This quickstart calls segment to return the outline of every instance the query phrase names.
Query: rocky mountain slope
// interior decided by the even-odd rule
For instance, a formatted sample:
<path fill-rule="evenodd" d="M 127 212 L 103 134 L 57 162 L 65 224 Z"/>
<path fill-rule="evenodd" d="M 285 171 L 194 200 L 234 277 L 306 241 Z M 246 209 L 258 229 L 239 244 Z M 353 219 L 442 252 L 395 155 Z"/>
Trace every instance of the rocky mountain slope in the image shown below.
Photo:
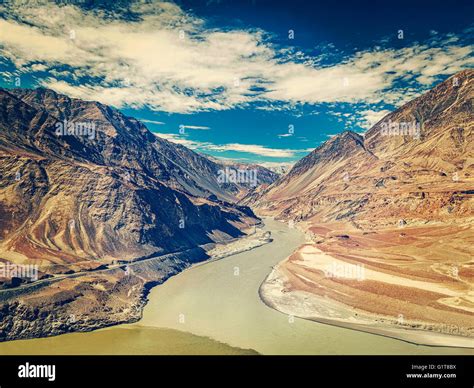
<path fill-rule="evenodd" d="M 363 136 L 348 131 L 333 137 L 301 160 L 287 173 L 267 188 L 247 195 L 242 202 L 252 205 L 260 214 L 270 214 L 306 231 L 307 243 L 274 268 L 260 289 L 261 298 L 269 305 L 285 313 L 318 321 L 389 336 L 421 344 L 472 347 L 474 307 L 474 139 L 473 86 L 474 70 L 465 70 L 453 76 L 426 93 L 386 116 Z"/>
<path fill-rule="evenodd" d="M 251 193 L 242 202 L 253 206 L 262 213 L 293 220 L 346 221 L 362 225 L 393 225 L 402 220 L 413 223 L 446 219 L 451 220 L 473 216 L 474 158 L 473 81 L 474 70 L 466 70 L 450 78 L 427 93 L 412 101 L 385 117 L 363 136 L 349 131 L 335 136 L 302 159 L 286 174 L 260 193 Z"/>
<path fill-rule="evenodd" d="M 42 271 L 53 273 L 72 270 L 113 259 L 128 259 L 192 248 L 199 245 L 241 236 L 246 225 L 257 222 L 250 209 L 234 205 L 230 201 L 234 199 L 232 191 L 217 185 L 215 170 L 218 166 L 190 150 L 172 144 L 155 136 L 140 122 L 104 105 L 72 99 L 44 89 L 30 90 L 0 90 L 0 230 L 2 259 L 40 264 Z M 58 135 L 58 125 L 67 124 L 94 125 L 94 131 L 80 135 Z"/>
<path fill-rule="evenodd" d="M 226 162 L 199 154 L 181 145 L 175 144 L 160 138 L 153 139 L 152 135 L 141 122 L 131 117 L 125 117 L 115 110 L 98 103 L 81 101 L 57 94 L 53 90 L 41 89 L 34 90 L 22 89 L 9 90 L 9 92 L 30 105 L 38 109 L 47 111 L 61 121 L 66 119 L 72 122 L 93 120 L 97 123 L 102 122 L 106 123 L 100 130 L 112 135 L 107 141 L 106 147 L 99 152 L 103 155 L 98 157 L 94 141 L 90 143 L 91 147 L 83 148 L 86 158 L 96 160 L 102 163 L 105 156 L 108 163 L 126 168 L 132 168 L 134 163 L 142 166 L 157 175 L 170 186 L 185 191 L 191 195 L 205 197 L 214 196 L 221 200 L 230 201 L 236 200 L 235 194 L 241 194 L 252 188 L 244 182 L 218 182 L 219 171 Z M 258 183 L 272 183 L 278 176 L 263 167 L 258 166 Z M 237 167 L 249 169 L 257 166 L 240 164 Z M 150 143 L 154 146 L 141 149 L 143 142 Z M 118 127 L 109 131 L 104 128 L 110 124 Z M 120 154 L 114 155 L 115 149 L 120 149 Z M 102 137 L 101 132 L 97 131 L 98 136 Z M 114 134 L 118 128 L 118 137 Z M 81 143 L 85 143 L 87 139 L 83 139 Z"/>
<path fill-rule="evenodd" d="M 196 262 L 208 258 L 206 252 L 220 242 L 227 242 L 246 235 L 259 220 L 248 207 L 235 204 L 236 194 L 245 193 L 247 189 L 238 182 L 217 180 L 221 165 L 183 147 L 173 144 L 154 135 L 139 121 L 105 105 L 73 99 L 46 89 L 0 89 L 0 268 L 0 340 L 54 335 L 69 331 L 86 330 L 139 319 L 146 297 L 147 289 Z M 10 272 L 27 266 L 38 268 L 38 279 L 26 279 L 18 273 Z"/>

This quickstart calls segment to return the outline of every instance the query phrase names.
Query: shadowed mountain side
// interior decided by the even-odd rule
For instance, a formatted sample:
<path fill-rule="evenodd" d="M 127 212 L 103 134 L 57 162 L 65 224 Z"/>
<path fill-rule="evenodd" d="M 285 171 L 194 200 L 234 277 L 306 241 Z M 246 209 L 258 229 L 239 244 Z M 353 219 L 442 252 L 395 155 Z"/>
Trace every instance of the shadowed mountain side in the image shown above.
<path fill-rule="evenodd" d="M 250 208 L 235 204 L 236 197 L 251 189 L 239 183 L 217 181 L 222 166 L 180 145 L 175 145 L 154 135 L 140 122 L 102 104 L 72 99 L 49 90 L 0 90 L 0 263 L 4 269 L 18 264 L 38 266 L 38 279 L 3 272 L 0 276 L 0 340 L 49 336 L 72 331 L 87 331 L 123 322 L 139 320 L 150 287 L 162 282 L 193 264 L 210 258 L 208 251 L 220 243 L 232 243 L 219 246 L 224 253 L 242 249 L 234 239 L 245 236 L 259 221 Z M 241 243 L 244 248 L 262 244 L 256 235 Z"/>
<path fill-rule="evenodd" d="M 153 135 L 139 122 L 101 104 L 71 99 L 45 89 L 31 90 L 0 91 L 0 168 L 2 172 L 0 190 L 0 231 L 2 259 L 39 264 L 43 272 L 58 272 L 80 269 L 70 266 L 79 262 L 86 266 L 98 260 L 126 259 L 187 249 L 199 245 L 226 240 L 243 235 L 243 229 L 257 221 L 250 209 L 232 204 L 233 194 L 214 184 L 217 175 L 213 171 L 217 165 L 193 152 L 174 145 Z M 57 127 L 65 121 L 71 123 L 93 123 L 95 132 L 79 136 L 57 136 Z M 187 158 L 185 171 L 176 166 Z M 200 196 L 214 195 L 213 201 Z M 172 152 L 182 157 L 173 157 Z"/>

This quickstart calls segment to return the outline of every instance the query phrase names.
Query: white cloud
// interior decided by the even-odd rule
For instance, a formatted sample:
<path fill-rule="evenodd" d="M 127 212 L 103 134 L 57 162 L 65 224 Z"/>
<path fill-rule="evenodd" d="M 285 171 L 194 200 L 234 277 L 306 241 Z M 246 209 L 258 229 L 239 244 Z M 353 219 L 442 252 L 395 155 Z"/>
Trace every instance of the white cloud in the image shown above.
<path fill-rule="evenodd" d="M 181 125 L 180 127 L 184 129 L 202 130 L 210 130 L 210 127 L 204 126 L 185 125 Z"/>
<path fill-rule="evenodd" d="M 362 117 L 359 121 L 359 125 L 361 128 L 368 129 L 370 128 L 378 122 L 384 117 L 388 114 L 392 112 L 391 111 L 385 109 L 376 111 L 374 110 L 369 109 L 367 110 L 363 110 L 358 112 L 358 115 Z"/>
<path fill-rule="evenodd" d="M 158 137 L 159 137 L 174 143 L 182 145 L 190 149 L 195 150 L 202 149 L 211 143 L 194 141 L 186 138 L 175 134 L 171 134 L 154 132 L 152 133 Z"/>
<path fill-rule="evenodd" d="M 154 132 L 155 135 L 174 143 L 183 145 L 190 149 L 203 151 L 225 152 L 229 151 L 252 154 L 265 157 L 278 158 L 290 158 L 294 157 L 298 154 L 312 151 L 314 149 L 302 149 L 298 150 L 288 149 L 281 149 L 271 148 L 259 145 L 235 143 L 223 144 L 215 144 L 208 142 L 202 142 L 191 140 L 183 136 L 175 134 L 170 134 Z"/>
<path fill-rule="evenodd" d="M 152 120 L 146 119 L 137 119 L 140 121 L 144 123 L 148 123 L 158 125 L 165 125 L 166 123 L 159 121 Z"/>
<path fill-rule="evenodd" d="M 415 45 L 399 49 L 380 49 L 360 52 L 338 64 L 321 68 L 317 57 L 308 57 L 298 51 L 296 56 L 291 56 L 288 48 L 278 49 L 270 44 L 267 35 L 261 30 L 220 30 L 206 28 L 203 20 L 185 12 L 173 3 L 133 4 L 133 10 L 140 20 L 104 17 L 101 13 L 86 12 L 72 5 L 60 6 L 51 3 L 21 8 L 12 3 L 0 5 L 5 19 L 0 19 L 0 55 L 9 59 L 24 72 L 49 70 L 51 77 L 42 80 L 42 85 L 74 97 L 98 101 L 118 107 L 149 107 L 154 110 L 187 113 L 206 110 L 223 110 L 246 105 L 253 102 L 264 102 L 258 108 L 271 107 L 281 109 L 281 102 L 292 106 L 299 103 L 316 103 L 354 102 L 399 104 L 414 97 L 435 82 L 440 75 L 448 75 L 474 65 L 474 60 L 471 56 L 473 46 L 461 46 L 455 36 L 436 36 L 431 43 Z M 403 89 L 395 85 L 402 79 L 411 86 Z"/>
<path fill-rule="evenodd" d="M 277 158 L 287 158 L 294 157 L 297 151 L 293 150 L 285 149 L 278 149 L 270 148 L 259 145 L 255 145 L 235 143 L 220 145 L 215 145 L 209 146 L 205 149 L 222 152 L 227 151 L 242 152 L 262 156 Z"/>

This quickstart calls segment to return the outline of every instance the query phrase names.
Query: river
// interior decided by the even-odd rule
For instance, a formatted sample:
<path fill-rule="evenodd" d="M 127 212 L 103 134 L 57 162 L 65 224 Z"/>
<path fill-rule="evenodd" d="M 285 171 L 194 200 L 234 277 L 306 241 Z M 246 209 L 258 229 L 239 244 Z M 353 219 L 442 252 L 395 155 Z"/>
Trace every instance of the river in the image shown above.
<path fill-rule="evenodd" d="M 247 354 L 252 352 L 242 349 L 252 349 L 262 354 L 314 354 L 319 355 L 340 354 L 474 354 L 474 349 L 448 348 L 416 345 L 385 337 L 296 318 L 292 319 L 281 313 L 266 306 L 259 298 L 258 289 L 272 267 L 293 252 L 304 240 L 304 235 L 298 230 L 289 228 L 285 224 L 266 218 L 264 230 L 271 230 L 274 241 L 261 247 L 216 261 L 199 264 L 171 278 L 151 291 L 148 303 L 144 310 L 143 319 L 134 324 L 122 325 L 93 332 L 68 334 L 50 338 L 15 341 L 0 344 L 0 354 Z"/>

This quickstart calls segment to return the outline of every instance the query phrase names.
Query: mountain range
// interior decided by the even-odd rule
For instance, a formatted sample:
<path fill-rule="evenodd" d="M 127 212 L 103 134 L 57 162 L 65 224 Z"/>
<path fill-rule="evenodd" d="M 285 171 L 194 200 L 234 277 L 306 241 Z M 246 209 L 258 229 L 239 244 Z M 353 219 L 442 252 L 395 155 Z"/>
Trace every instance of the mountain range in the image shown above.
<path fill-rule="evenodd" d="M 368 130 L 364 136 L 348 131 L 336 135 L 302 159 L 288 172 L 264 190 L 249 193 L 242 201 L 263 214 L 270 214 L 286 220 L 303 221 L 314 220 L 327 222 L 334 221 L 345 221 L 368 227 L 372 225 L 384 226 L 395 225 L 399 222 L 421 223 L 444 219 L 455 222 L 466 217 L 472 217 L 474 153 L 472 96 L 473 96 L 472 70 L 465 70 L 448 79 L 430 91 L 389 114 Z"/>
<path fill-rule="evenodd" d="M 218 162 L 156 136 L 139 121 L 103 104 L 70 98 L 47 89 L 0 89 L 0 275 L 0 339 L 28 338 L 92 329 L 139 319 L 149 287 L 163 281 L 194 263 L 209 258 L 207 252 L 217 244 L 231 242 L 252 233 L 260 220 L 249 208 L 235 202 L 258 184 L 270 184 L 278 175 L 261 166 Z M 26 279 L 10 269 L 37 268 L 37 279 Z"/>
<path fill-rule="evenodd" d="M 308 241 L 274 268 L 260 288 L 261 297 L 269 305 L 286 314 L 430 345 L 472 346 L 474 307 L 474 159 L 473 70 L 464 70 L 449 78 L 424 94 L 384 117 L 363 135 L 348 131 L 333 137 L 302 159 L 286 174 L 267 187 L 250 193 L 242 201 L 261 215 L 270 215 L 304 231 Z"/>
<path fill-rule="evenodd" d="M 245 228 L 258 221 L 250 209 L 234 204 L 238 196 L 252 188 L 247 182 L 218 181 L 219 172 L 224 166 L 182 146 L 171 143 L 154 135 L 139 121 L 102 104 L 72 99 L 46 89 L 0 90 L 0 215 L 0 248 L 4 259 L 41 262 L 41 268 L 53 273 L 74 270 L 78 266 L 115 259 L 127 259 L 175 251 L 241 236 Z M 94 130 L 81 136 L 61 136 L 61 129 L 69 124 L 79 125 L 78 130 L 86 131 L 89 124 Z M 259 166 L 255 174 L 259 183 L 271 183 L 277 175 Z M 230 167 L 253 169 L 257 167 L 239 165 Z"/>
<path fill-rule="evenodd" d="M 404 328 L 436 330 L 440 323 L 458 326 L 464 335 L 471 335 L 474 310 L 473 285 L 474 207 L 473 70 L 462 71 L 381 119 L 363 135 L 348 130 L 332 137 L 280 175 L 260 165 L 219 160 L 167 141 L 153 134 L 139 121 L 103 104 L 70 98 L 47 89 L 0 89 L 0 263 L 38 265 L 41 279 L 22 289 L 10 279 L 0 279 L 5 289 L 0 291 L 0 340 L 59 334 L 67 331 L 86 330 L 139 319 L 149 287 L 208 257 L 205 253 L 216 244 L 227 243 L 246 236 L 261 222 L 259 216 L 271 216 L 304 230 L 309 241 L 273 270 L 261 288 L 262 299 L 277 310 L 311 319 L 337 321 L 346 316 L 350 322 L 361 320 L 366 329 L 383 322 L 399 328 L 402 315 Z M 328 268 L 364 268 L 365 280 L 335 276 Z M 300 310 L 313 298 L 312 310 Z M 317 308 L 332 303 L 329 309 L 321 311 Z M 138 263 L 131 271 L 126 264 Z"/>

